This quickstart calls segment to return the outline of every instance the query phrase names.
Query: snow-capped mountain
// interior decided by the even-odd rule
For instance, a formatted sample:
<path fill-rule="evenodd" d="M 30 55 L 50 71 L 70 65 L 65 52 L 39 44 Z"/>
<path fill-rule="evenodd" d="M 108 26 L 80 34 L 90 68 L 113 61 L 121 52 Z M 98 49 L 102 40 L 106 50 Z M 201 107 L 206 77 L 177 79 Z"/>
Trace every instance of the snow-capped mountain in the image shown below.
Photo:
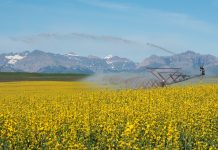
<path fill-rule="evenodd" d="M 132 61 L 126 58 L 122 58 L 117 56 L 109 55 L 105 57 L 104 58 L 104 59 L 106 62 L 110 67 L 112 69 L 115 71 L 123 70 L 128 71 L 132 71 L 136 69 L 136 64 Z"/>
<path fill-rule="evenodd" d="M 107 60 L 112 59 L 113 55 L 110 54 L 106 56 L 103 58 Z"/>
<path fill-rule="evenodd" d="M 6 60 L 7 58 L 7 63 L 13 65 L 17 63 L 19 61 L 23 59 L 27 56 L 29 52 L 25 51 L 26 52 L 19 53 L 15 53 L 3 54 L 5 58 Z"/>
<path fill-rule="evenodd" d="M 31 52 L 15 53 L 1 54 L 0 57 L 0 71 L 13 71 L 36 72 L 56 72 L 67 73 L 71 72 L 82 73 L 107 72 L 114 72 L 133 71 L 135 68 L 135 63 L 125 58 L 121 58 L 117 56 L 113 56 L 113 57 L 107 59 L 103 58 L 100 58 L 96 56 L 87 56 L 89 57 L 79 56 L 78 54 L 71 52 L 63 55 L 59 54 L 47 53 L 42 51 L 36 50 L 35 50 Z M 110 61 L 110 63 L 107 62 Z"/>
<path fill-rule="evenodd" d="M 25 59 L 25 56 L 21 56 L 21 55 L 16 54 L 14 55 L 5 56 L 6 59 L 8 59 L 8 64 L 14 64 L 18 61 L 23 59 L 24 57 Z"/>
<path fill-rule="evenodd" d="M 67 54 L 57 54 L 49 53 L 37 50 L 31 52 L 27 51 L 20 53 L 16 53 L 0 54 L 0 72 L 12 72 L 19 71 L 28 72 L 65 73 L 88 73 L 111 72 L 134 72 L 145 71 L 145 67 L 181 67 L 185 71 L 191 73 L 195 71 L 199 71 L 199 66 L 204 65 L 206 69 L 207 74 L 218 75 L 218 58 L 214 56 L 210 55 L 203 55 L 190 51 L 185 52 L 180 54 L 169 56 L 156 56 L 154 55 L 144 59 L 141 63 L 136 63 L 129 59 L 117 56 L 109 55 L 103 58 L 91 55 L 87 57 L 81 56 L 75 53 L 71 52 Z"/>

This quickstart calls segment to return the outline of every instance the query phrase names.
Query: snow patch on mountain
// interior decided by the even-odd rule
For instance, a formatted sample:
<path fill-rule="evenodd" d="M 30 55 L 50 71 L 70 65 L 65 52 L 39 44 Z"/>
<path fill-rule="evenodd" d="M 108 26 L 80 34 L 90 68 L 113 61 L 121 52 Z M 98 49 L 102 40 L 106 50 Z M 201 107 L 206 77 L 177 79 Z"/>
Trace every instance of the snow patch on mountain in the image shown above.
<path fill-rule="evenodd" d="M 110 59 L 114 56 L 110 54 L 110 55 L 105 56 L 104 59 Z"/>
<path fill-rule="evenodd" d="M 69 57 L 80 56 L 76 54 L 77 53 L 71 52 L 64 55 Z"/>
<path fill-rule="evenodd" d="M 24 59 L 26 56 L 22 56 L 18 54 L 14 54 L 16 55 L 9 55 L 4 57 L 7 59 L 8 59 L 8 64 L 10 64 L 14 65 L 15 64 L 20 60 Z"/>
<path fill-rule="evenodd" d="M 112 64 L 113 63 L 112 59 L 113 57 L 114 56 L 110 54 L 110 55 L 105 56 L 104 59 L 105 59 L 107 64 Z"/>
<path fill-rule="evenodd" d="M 113 64 L 113 62 L 108 60 L 105 62 L 108 64 Z"/>

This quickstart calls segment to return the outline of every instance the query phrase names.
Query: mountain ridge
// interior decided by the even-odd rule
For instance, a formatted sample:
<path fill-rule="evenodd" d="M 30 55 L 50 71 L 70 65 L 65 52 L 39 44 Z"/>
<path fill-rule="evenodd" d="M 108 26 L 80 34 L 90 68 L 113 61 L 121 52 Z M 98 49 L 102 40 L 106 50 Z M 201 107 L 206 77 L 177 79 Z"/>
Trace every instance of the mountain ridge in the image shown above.
<path fill-rule="evenodd" d="M 103 58 L 96 56 L 91 55 L 87 56 L 81 56 L 73 52 L 66 54 L 55 54 L 50 52 L 46 52 L 39 50 L 32 51 L 26 51 L 19 53 L 8 53 L 0 54 L 0 72 L 24 72 L 59 73 L 88 73 L 86 74 L 95 73 L 99 73 L 122 72 L 141 72 L 146 71 L 142 68 L 151 67 L 181 67 L 185 72 L 192 73 L 198 71 L 200 66 L 204 65 L 207 69 L 208 74 L 214 75 L 218 75 L 218 57 L 209 54 L 203 55 L 189 50 L 182 53 L 169 56 L 160 56 L 154 55 L 147 57 L 141 62 L 135 62 L 127 58 L 116 56 L 109 55 Z"/>

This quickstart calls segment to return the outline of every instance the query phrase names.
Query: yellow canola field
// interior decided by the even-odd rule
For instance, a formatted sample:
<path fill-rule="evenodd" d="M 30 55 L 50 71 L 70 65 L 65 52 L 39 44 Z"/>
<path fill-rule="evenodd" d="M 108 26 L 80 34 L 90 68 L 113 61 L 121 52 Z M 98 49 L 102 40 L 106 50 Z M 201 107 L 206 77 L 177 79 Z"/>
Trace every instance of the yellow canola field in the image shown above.
<path fill-rule="evenodd" d="M 103 89 L 96 87 L 92 87 L 88 84 L 84 83 L 54 82 L 13 82 L 9 83 L 0 83 L 0 149 L 218 149 L 218 84 L 203 85 L 199 85 L 184 87 L 175 87 L 145 90 L 141 89 L 137 90 L 117 90 Z"/>

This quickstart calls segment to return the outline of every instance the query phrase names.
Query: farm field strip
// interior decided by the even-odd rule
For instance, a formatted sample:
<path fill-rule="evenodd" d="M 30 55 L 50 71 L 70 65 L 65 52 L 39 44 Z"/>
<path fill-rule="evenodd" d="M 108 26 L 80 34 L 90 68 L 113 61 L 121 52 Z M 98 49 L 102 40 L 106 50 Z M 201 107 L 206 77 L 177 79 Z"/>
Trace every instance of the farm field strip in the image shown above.
<path fill-rule="evenodd" d="M 141 89 L 135 90 L 114 90 L 101 88 L 82 82 L 20 82 L 0 83 L 0 147 L 3 149 L 156 149 L 218 149 L 218 84 L 205 84 L 201 85 L 172 87 L 145 90 Z"/>

